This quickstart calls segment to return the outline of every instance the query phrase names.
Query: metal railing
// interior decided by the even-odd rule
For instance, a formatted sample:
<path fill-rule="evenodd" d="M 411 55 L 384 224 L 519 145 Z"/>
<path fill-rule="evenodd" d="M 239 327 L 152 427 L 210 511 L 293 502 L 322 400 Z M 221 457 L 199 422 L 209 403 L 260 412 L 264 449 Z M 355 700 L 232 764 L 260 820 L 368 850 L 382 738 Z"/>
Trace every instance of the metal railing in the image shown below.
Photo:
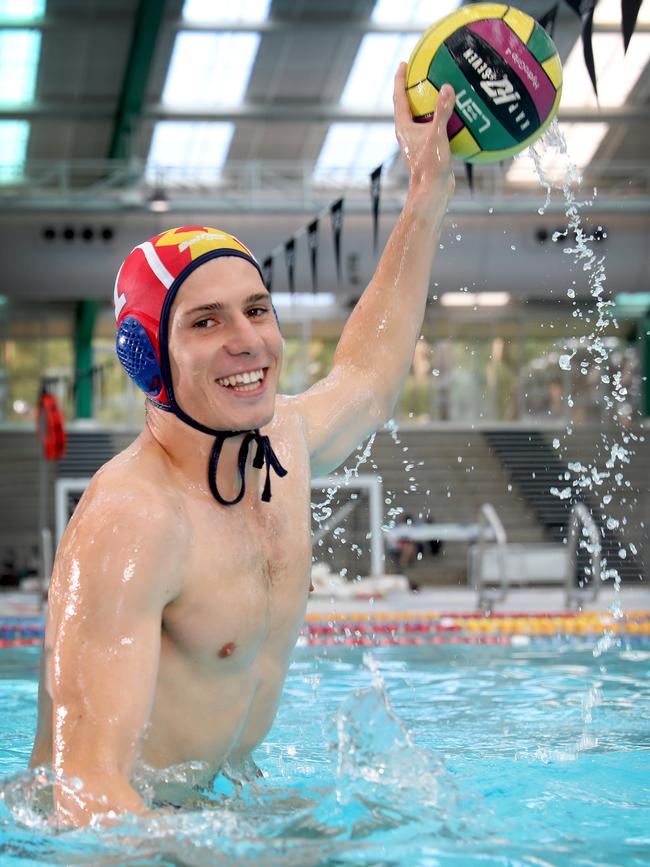
<path fill-rule="evenodd" d="M 299 208 L 316 211 L 339 195 L 346 195 L 346 209 L 369 211 L 369 175 L 365 169 L 352 170 L 334 167 L 316 174 L 314 161 L 278 160 L 230 160 L 223 166 L 152 166 L 139 157 L 126 160 L 30 160 L 18 167 L 0 162 L 0 199 L 5 207 L 24 209 L 56 206 L 95 209 L 148 209 L 161 190 L 170 208 L 199 207 L 204 209 L 265 210 L 281 211 Z M 536 180 L 532 185 L 509 183 L 500 165 L 482 165 L 474 175 L 474 199 L 470 194 L 463 172 L 457 172 L 457 191 L 452 208 L 454 212 L 483 213 L 487 210 L 484 197 L 495 210 L 513 208 L 528 211 L 539 206 L 539 186 Z M 621 211 L 636 211 L 644 206 L 650 194 L 650 168 L 646 161 L 620 161 L 607 163 L 593 162 L 582 170 L 584 190 L 597 183 L 601 205 L 608 196 L 621 200 Z M 396 159 L 386 167 L 382 179 L 382 208 L 387 214 L 401 209 L 406 188 L 405 170 L 400 160 Z"/>
<path fill-rule="evenodd" d="M 478 604 L 482 611 L 490 608 L 492 603 L 505 600 L 509 587 L 507 569 L 507 536 L 502 523 L 493 505 L 485 502 L 481 507 L 479 514 L 478 558 L 476 564 L 476 580 L 478 591 Z M 486 542 L 496 542 L 497 550 L 497 558 L 500 575 L 500 584 L 497 588 L 488 586 L 484 579 L 484 569 Z"/>

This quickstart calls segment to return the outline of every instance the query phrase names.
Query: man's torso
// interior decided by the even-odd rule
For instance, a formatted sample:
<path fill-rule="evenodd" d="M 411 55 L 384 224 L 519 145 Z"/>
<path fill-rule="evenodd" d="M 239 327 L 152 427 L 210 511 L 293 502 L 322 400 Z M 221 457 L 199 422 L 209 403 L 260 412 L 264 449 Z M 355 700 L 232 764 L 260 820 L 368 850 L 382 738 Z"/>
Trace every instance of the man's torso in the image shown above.
<path fill-rule="evenodd" d="M 189 761 L 206 762 L 215 771 L 227 760 L 235 764 L 245 759 L 268 731 L 274 719 L 291 652 L 303 620 L 310 579 L 311 554 L 309 497 L 310 491 L 309 458 L 301 429 L 294 416 L 279 411 L 269 432 L 278 457 L 289 472 L 283 480 L 274 476 L 271 503 L 260 501 L 261 472 L 249 471 L 245 499 L 235 507 L 221 507 L 206 492 L 203 488 L 171 481 L 178 494 L 176 505 L 187 529 L 181 560 L 181 593 L 163 609 L 159 668 L 150 721 L 143 738 L 141 756 L 146 763 L 158 768 Z M 120 461 L 130 462 L 130 472 L 161 473 L 163 484 L 169 481 L 163 458 L 155 453 L 155 445 L 140 446 L 138 441 L 104 469 L 99 484 L 104 492 L 120 474 Z M 63 587 L 49 613 L 49 636 L 54 632 L 66 598 L 66 575 L 55 575 L 55 580 Z M 73 521 L 84 522 L 83 507 Z M 143 533 L 155 531 L 155 527 L 143 526 Z M 139 566 L 134 556 L 134 581 Z"/>

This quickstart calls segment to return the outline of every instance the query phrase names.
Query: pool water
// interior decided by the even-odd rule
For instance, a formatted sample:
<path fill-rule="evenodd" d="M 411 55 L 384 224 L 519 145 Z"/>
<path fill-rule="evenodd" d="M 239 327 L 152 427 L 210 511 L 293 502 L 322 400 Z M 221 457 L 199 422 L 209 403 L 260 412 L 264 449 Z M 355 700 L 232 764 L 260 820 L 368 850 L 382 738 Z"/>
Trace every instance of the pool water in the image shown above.
<path fill-rule="evenodd" d="M 650 864 L 650 644 L 619 643 L 602 653 L 591 644 L 546 641 L 524 648 L 447 646 L 373 649 L 307 648 L 296 650 L 276 724 L 255 757 L 266 778 L 242 785 L 221 779 L 200 805 L 145 820 L 128 820 L 113 828 L 54 832 L 37 803 L 46 803 L 47 782 L 25 772 L 35 724 L 38 653 L 32 649 L 0 651 L 0 776 L 0 864 L 277 865 L 632 865 Z"/>

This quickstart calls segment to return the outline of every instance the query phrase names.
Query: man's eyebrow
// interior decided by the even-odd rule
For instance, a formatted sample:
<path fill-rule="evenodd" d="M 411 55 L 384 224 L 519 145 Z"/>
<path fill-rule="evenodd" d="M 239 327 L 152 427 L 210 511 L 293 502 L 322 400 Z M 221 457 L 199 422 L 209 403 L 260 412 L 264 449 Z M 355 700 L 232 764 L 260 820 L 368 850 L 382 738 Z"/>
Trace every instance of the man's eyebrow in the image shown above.
<path fill-rule="evenodd" d="M 188 311 L 185 315 L 190 316 L 203 312 L 221 312 L 226 309 L 227 305 L 222 302 L 212 302 L 207 304 L 201 305 Z M 246 297 L 243 302 L 243 306 L 264 301 L 270 302 L 270 295 L 267 293 L 255 293 Z"/>

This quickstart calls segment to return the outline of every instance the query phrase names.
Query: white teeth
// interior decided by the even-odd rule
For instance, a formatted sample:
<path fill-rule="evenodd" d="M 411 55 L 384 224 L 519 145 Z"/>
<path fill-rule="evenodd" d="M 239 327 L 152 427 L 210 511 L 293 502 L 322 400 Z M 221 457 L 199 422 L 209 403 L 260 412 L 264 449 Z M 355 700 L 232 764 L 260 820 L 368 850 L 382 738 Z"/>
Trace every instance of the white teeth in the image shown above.
<path fill-rule="evenodd" d="M 263 369 L 234 375 L 217 380 L 218 385 L 233 387 L 237 385 L 242 386 L 253 384 L 256 386 L 259 381 L 263 379 L 264 375 Z M 244 389 L 248 391 L 253 389 Z"/>

